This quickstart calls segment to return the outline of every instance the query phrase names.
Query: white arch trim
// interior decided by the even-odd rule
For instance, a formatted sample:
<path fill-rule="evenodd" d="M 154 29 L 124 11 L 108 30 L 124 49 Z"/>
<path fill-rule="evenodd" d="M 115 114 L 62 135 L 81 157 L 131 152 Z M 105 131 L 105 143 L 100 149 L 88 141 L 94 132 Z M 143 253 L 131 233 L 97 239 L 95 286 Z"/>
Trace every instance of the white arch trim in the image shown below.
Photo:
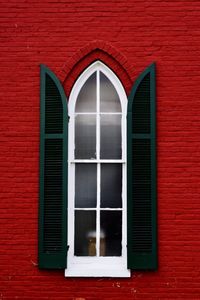
<path fill-rule="evenodd" d="M 109 80 L 111 81 L 117 92 L 120 100 L 122 110 L 122 114 L 126 113 L 127 109 L 127 97 L 123 86 L 120 80 L 119 79 L 110 68 L 105 65 L 105 64 L 98 60 L 92 64 L 85 70 L 80 75 L 76 81 L 72 89 L 69 99 L 68 106 L 68 111 L 70 116 L 72 112 L 73 114 L 75 110 L 76 101 L 82 87 L 87 80 L 93 73 L 97 71 L 101 71 L 104 75 L 106 75 Z"/>

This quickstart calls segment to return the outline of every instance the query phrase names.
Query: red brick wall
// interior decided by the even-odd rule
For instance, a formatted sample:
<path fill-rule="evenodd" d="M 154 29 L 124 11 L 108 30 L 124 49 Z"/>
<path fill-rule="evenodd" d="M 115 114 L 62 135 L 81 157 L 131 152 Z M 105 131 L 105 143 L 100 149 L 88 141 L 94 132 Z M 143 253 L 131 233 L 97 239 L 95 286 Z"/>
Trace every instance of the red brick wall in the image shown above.
<path fill-rule="evenodd" d="M 55 0 L 2 0 L 0 6 L 1 55 L 0 74 L 1 87 L 0 92 L 1 137 L 0 150 L 0 240 L 0 300 L 33 299 L 52 300 L 71 299 L 75 300 L 128 299 L 147 300 L 200 299 L 200 203 L 199 199 L 200 189 L 200 29 L 200 1 L 122 0 L 103 1 L 91 0 Z M 68 94 L 75 78 L 84 66 L 95 57 L 100 57 L 113 68 L 120 77 L 128 92 L 130 88 L 130 82 L 134 80 L 144 68 L 154 61 L 157 65 L 157 113 L 158 135 L 158 212 L 159 268 L 157 272 L 133 272 L 131 279 L 73 279 L 64 278 L 63 272 L 51 271 L 39 271 L 37 265 L 38 179 L 39 139 L 39 64 L 44 63 L 54 71 L 64 83 L 65 89 Z"/>

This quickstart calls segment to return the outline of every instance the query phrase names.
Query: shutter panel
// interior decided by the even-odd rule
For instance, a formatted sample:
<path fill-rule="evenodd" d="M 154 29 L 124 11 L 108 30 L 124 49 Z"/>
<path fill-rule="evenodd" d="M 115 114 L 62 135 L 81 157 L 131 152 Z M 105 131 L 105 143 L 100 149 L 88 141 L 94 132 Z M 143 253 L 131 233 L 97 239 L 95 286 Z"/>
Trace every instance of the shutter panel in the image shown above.
<path fill-rule="evenodd" d="M 155 107 L 155 64 L 151 64 L 138 78 L 132 89 L 128 102 L 127 128 L 128 130 L 127 138 L 128 156 L 128 199 L 128 217 L 128 268 L 141 270 L 149 269 L 153 270 L 157 268 L 157 254 L 156 209 L 156 133 L 155 120 L 156 116 Z"/>
<path fill-rule="evenodd" d="M 48 68 L 41 64 L 41 94 L 40 145 L 40 193 L 39 216 L 39 268 L 61 269 L 66 268 L 67 254 L 67 138 L 67 128 L 68 124 L 67 113 L 67 105 L 65 93 L 60 82 L 52 72 Z"/>

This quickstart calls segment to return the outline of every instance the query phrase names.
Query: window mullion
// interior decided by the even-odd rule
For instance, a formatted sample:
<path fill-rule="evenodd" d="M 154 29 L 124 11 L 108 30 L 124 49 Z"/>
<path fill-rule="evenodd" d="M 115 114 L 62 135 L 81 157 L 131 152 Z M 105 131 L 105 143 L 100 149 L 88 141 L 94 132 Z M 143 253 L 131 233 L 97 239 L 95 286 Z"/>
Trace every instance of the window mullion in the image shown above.
<path fill-rule="evenodd" d="M 97 163 L 97 203 L 96 222 L 96 252 L 98 258 L 100 254 L 100 163 Z M 101 159 L 100 158 L 100 113 L 99 115 L 100 109 L 100 81 L 99 70 L 97 70 L 97 86 L 96 90 L 97 94 L 97 117 L 96 121 L 97 133 L 97 144 L 96 148 L 97 154 L 96 152 L 97 160 Z"/>
<path fill-rule="evenodd" d="M 100 81 L 99 70 L 97 70 L 97 86 L 96 90 L 97 104 L 97 113 L 96 117 L 97 115 L 96 122 L 96 139 L 97 137 L 96 152 L 97 152 L 96 155 L 98 161 L 100 158 L 100 113 L 99 115 L 100 109 Z"/>
<path fill-rule="evenodd" d="M 100 255 L 100 250 L 99 252 L 100 248 L 100 165 L 98 162 L 97 167 L 97 205 L 96 222 L 96 231 L 97 229 L 96 238 L 96 252 L 98 258 Z"/>

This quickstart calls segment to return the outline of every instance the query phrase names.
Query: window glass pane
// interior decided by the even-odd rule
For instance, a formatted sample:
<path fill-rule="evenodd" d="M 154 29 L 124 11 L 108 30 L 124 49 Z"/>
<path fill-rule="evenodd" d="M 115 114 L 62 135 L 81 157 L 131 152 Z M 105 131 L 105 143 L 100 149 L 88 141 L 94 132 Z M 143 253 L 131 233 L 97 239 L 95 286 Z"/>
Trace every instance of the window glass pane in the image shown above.
<path fill-rule="evenodd" d="M 101 72 L 100 73 L 100 111 L 103 112 L 121 112 L 121 106 L 119 97 L 117 92 L 115 88 L 109 79 Z"/>
<path fill-rule="evenodd" d="M 75 120 L 75 158 L 78 159 L 95 159 L 96 157 L 96 116 L 94 115 L 76 115 Z"/>
<path fill-rule="evenodd" d="M 101 211 L 100 216 L 100 226 L 101 230 L 100 247 L 100 256 L 121 256 L 121 251 L 122 231 L 122 212 L 120 211 Z"/>
<path fill-rule="evenodd" d="M 97 165 L 92 163 L 93 164 L 75 164 L 75 207 L 78 208 L 92 208 L 96 207 L 96 203 L 97 183 Z"/>
<path fill-rule="evenodd" d="M 81 89 L 77 98 L 75 111 L 78 112 L 96 112 L 96 72 L 90 76 L 85 83 Z"/>
<path fill-rule="evenodd" d="M 100 158 L 103 159 L 120 159 L 122 155 L 121 142 L 121 115 L 101 115 L 100 120 L 100 131 L 101 129 L 100 136 L 101 140 L 100 141 Z"/>
<path fill-rule="evenodd" d="M 101 164 L 101 207 L 106 208 L 121 208 L 122 206 L 122 165 L 120 164 L 112 164 L 108 163 L 110 164 Z"/>
<path fill-rule="evenodd" d="M 78 256 L 95 256 L 96 254 L 96 212 L 94 211 L 75 211 L 75 255 Z"/>

